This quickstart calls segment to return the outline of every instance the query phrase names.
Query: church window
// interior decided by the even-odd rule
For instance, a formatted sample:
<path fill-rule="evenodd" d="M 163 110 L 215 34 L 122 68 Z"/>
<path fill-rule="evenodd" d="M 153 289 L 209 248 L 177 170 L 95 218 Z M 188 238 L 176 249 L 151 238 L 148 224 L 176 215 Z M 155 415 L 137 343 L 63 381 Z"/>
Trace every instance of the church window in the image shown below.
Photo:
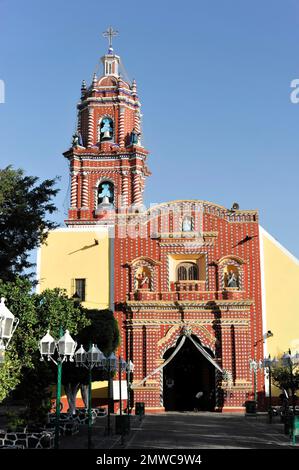
<path fill-rule="evenodd" d="M 178 266 L 177 271 L 177 280 L 180 281 L 187 281 L 198 280 L 198 268 L 197 264 L 189 262 L 185 263 L 182 263 Z"/>
<path fill-rule="evenodd" d="M 73 297 L 78 299 L 81 301 L 85 301 L 86 297 L 86 279 L 82 278 L 76 278 L 75 281 L 75 292 L 73 296 Z"/>
<path fill-rule="evenodd" d="M 187 271 L 185 267 L 183 266 L 179 266 L 178 269 L 178 281 L 182 281 L 187 280 Z"/>

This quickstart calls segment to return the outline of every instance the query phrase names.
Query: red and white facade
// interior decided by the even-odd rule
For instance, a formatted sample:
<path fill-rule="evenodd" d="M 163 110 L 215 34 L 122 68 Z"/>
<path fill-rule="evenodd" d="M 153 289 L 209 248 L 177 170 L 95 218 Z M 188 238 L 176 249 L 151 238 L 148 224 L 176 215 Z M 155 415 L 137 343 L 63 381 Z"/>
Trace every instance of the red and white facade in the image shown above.
<path fill-rule="evenodd" d="M 165 380 L 163 368 L 167 351 L 175 346 L 186 330 L 207 350 L 213 359 L 228 375 L 215 370 L 215 409 L 226 411 L 237 411 L 243 408 L 245 401 L 254 397 L 254 382 L 249 363 L 253 357 L 257 362 L 263 358 L 261 289 L 258 212 L 254 211 L 229 210 L 216 204 L 196 199 L 166 202 L 147 210 L 143 205 L 143 191 L 146 177 L 150 175 L 146 162 L 148 153 L 141 144 L 140 107 L 135 80 L 131 85 L 123 80 L 118 73 L 119 57 L 111 50 L 103 57 L 104 73 L 101 78 L 94 77 L 90 87 L 83 83 L 81 100 L 78 105 L 78 132 L 72 147 L 64 155 L 70 161 L 71 184 L 71 205 L 66 223 L 70 226 L 102 224 L 114 226 L 114 304 L 121 335 L 120 355 L 134 363 L 133 384 L 134 402 L 145 402 L 146 409 L 159 412 L 165 409 Z M 257 374 L 256 390 L 260 401 L 263 395 L 263 374 Z"/>

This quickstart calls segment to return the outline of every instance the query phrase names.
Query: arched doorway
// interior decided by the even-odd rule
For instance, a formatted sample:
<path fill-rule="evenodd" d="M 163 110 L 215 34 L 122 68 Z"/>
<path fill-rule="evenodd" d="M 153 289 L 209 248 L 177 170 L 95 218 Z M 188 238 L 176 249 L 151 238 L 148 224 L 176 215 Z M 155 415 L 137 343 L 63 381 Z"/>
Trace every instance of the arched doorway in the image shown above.
<path fill-rule="evenodd" d="M 195 409 L 202 411 L 213 411 L 215 407 L 215 368 L 202 354 L 187 336 L 185 342 L 180 350 L 169 363 L 163 369 L 163 396 L 164 406 L 166 411 L 192 411 Z M 167 350 L 163 357 L 165 360 L 169 358 L 180 342 L 182 337 L 180 337 L 175 346 Z M 205 348 L 211 357 L 214 357 L 211 350 Z M 197 392 L 202 392 L 202 397 L 196 398 Z M 192 338 L 199 343 L 198 337 L 192 335 Z"/>

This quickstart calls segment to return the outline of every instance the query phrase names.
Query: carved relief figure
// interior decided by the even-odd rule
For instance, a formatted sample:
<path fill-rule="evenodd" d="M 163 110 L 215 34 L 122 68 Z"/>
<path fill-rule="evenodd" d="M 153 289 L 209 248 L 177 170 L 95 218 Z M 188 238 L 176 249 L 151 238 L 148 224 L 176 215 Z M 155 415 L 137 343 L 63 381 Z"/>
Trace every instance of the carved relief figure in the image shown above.
<path fill-rule="evenodd" d="M 237 276 L 234 272 L 233 270 L 230 270 L 227 276 L 227 287 L 232 287 L 234 288 L 239 287 L 238 277 Z"/>
<path fill-rule="evenodd" d="M 184 232 L 188 232 L 192 231 L 192 218 L 188 216 L 185 216 L 182 223 L 182 231 Z"/>
<path fill-rule="evenodd" d="M 137 273 L 135 278 L 136 284 L 136 290 L 143 289 L 150 289 L 151 285 L 151 278 L 150 273 L 146 268 L 142 268 L 142 270 L 138 272 Z"/>

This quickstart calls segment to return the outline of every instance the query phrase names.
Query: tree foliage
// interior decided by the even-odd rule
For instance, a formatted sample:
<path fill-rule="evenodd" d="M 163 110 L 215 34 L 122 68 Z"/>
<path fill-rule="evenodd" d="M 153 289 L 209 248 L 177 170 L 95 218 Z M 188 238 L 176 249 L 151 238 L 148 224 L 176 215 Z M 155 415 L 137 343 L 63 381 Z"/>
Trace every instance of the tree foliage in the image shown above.
<path fill-rule="evenodd" d="M 282 390 L 285 389 L 290 395 L 294 395 L 299 388 L 299 366 L 293 366 L 292 375 L 291 372 L 290 367 L 286 366 L 279 365 L 279 366 L 272 369 L 272 379 L 275 386 Z"/>
<path fill-rule="evenodd" d="M 24 269 L 28 269 L 34 265 L 28 261 L 29 252 L 47 238 L 48 231 L 56 227 L 55 223 L 47 218 L 48 214 L 52 214 L 56 209 L 51 199 L 59 192 L 55 187 L 56 179 L 47 179 L 38 185 L 38 177 L 28 176 L 24 176 L 23 170 L 19 169 L 15 170 L 10 166 L 0 170 L 0 279 L 7 281 L 12 281 L 19 275 L 23 273 Z"/>
<path fill-rule="evenodd" d="M 50 328 L 52 336 L 58 338 L 60 324 L 64 330 L 68 329 L 72 335 L 76 336 L 82 329 L 89 325 L 90 320 L 88 320 L 84 311 L 60 289 L 46 290 L 40 294 L 31 293 L 31 283 L 28 279 L 17 278 L 15 282 L 0 282 L 0 296 L 6 297 L 6 305 L 19 320 L 18 326 L 12 338 L 9 351 L 6 352 L 6 360 L 0 371 L 0 400 L 4 399 L 16 387 L 16 396 L 26 401 L 32 415 L 36 412 L 48 395 L 48 388 L 50 384 L 55 382 L 56 372 L 55 367 L 40 361 L 39 346 L 39 341 Z"/>

